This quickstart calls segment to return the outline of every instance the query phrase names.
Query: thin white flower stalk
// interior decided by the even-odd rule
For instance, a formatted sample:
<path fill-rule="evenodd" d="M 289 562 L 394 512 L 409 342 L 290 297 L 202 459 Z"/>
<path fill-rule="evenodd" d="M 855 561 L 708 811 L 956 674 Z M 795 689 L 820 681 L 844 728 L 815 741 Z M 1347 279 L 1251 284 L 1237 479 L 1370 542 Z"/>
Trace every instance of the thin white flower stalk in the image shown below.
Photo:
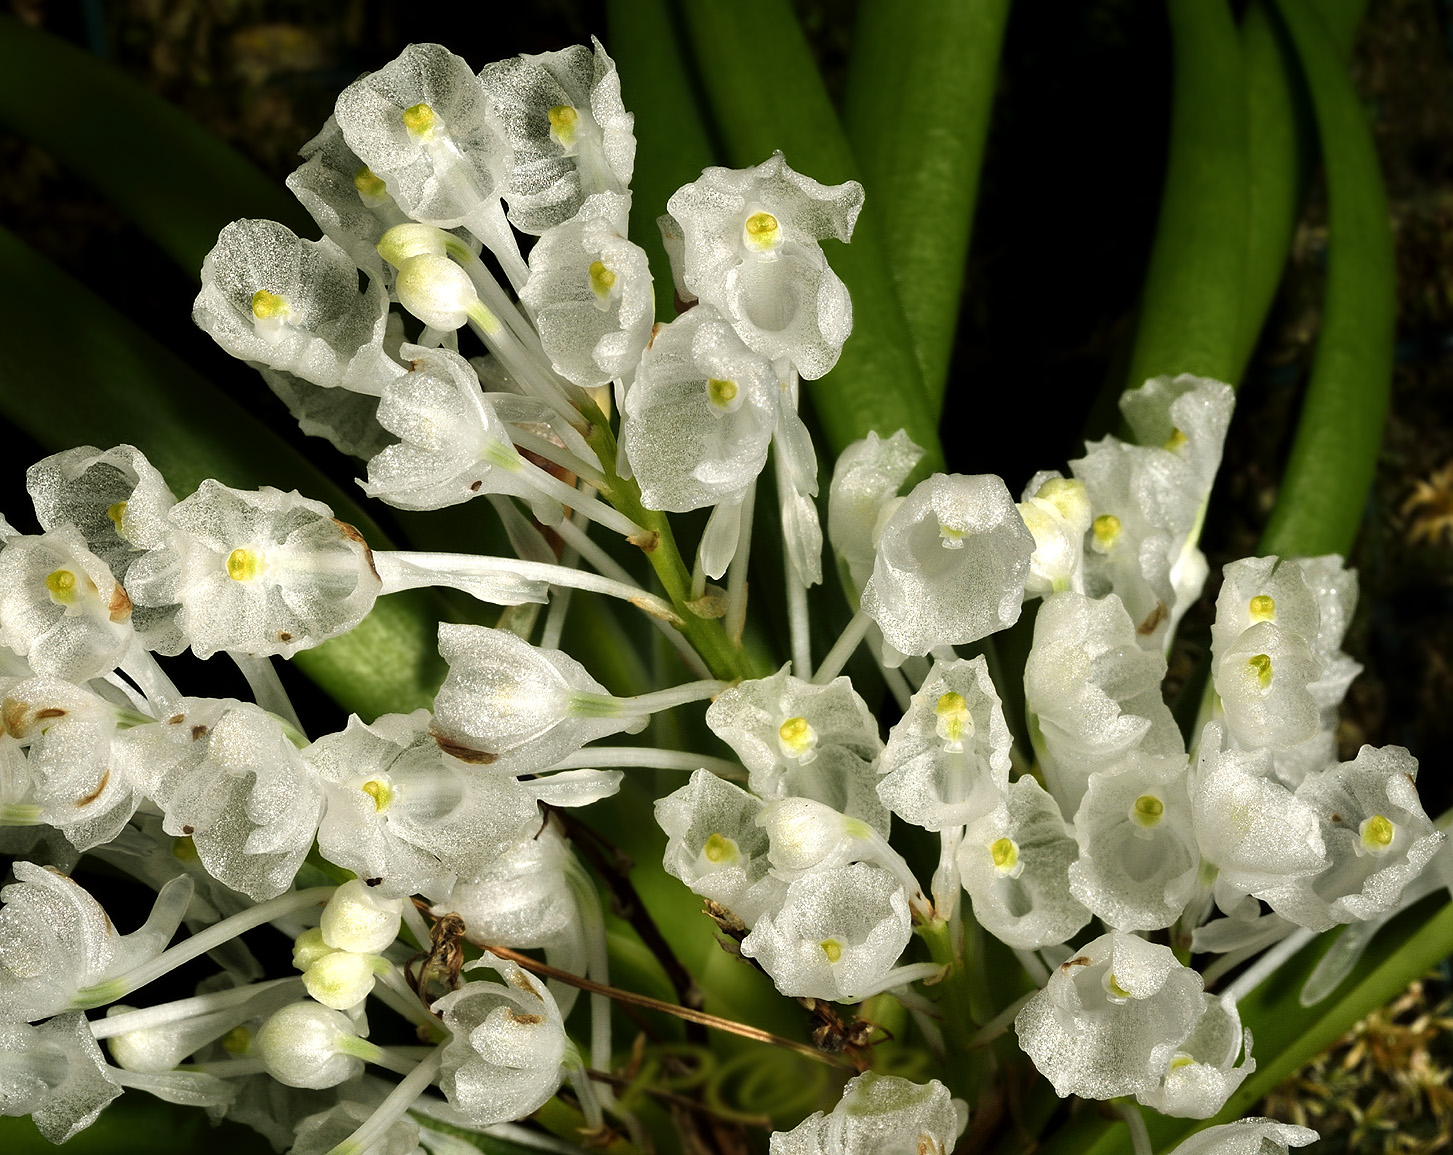
<path fill-rule="evenodd" d="M 620 599 L 669 624 L 681 620 L 668 602 L 632 584 L 561 565 L 467 554 L 445 554 L 402 551 L 377 552 L 373 554 L 383 594 L 424 586 L 446 586 L 498 604 L 497 599 L 515 599 L 502 604 L 517 604 L 522 601 L 545 601 L 545 596 L 530 596 L 547 587 L 582 589 Z"/>
<path fill-rule="evenodd" d="M 210 926 L 152 959 L 108 981 L 80 990 L 74 998 L 74 1005 L 80 1009 L 105 1005 L 157 980 L 177 968 L 248 930 L 299 911 L 322 904 L 333 893 L 334 887 L 316 887 L 288 893 L 258 904 Z"/>

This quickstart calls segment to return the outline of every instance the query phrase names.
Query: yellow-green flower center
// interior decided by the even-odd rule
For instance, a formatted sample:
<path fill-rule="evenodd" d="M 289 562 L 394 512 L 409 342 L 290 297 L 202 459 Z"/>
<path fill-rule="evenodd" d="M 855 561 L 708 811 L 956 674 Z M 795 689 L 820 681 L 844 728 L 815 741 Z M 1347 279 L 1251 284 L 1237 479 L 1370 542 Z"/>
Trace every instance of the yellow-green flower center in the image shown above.
<path fill-rule="evenodd" d="M 608 299 L 617 280 L 617 274 L 609 268 L 600 260 L 594 260 L 589 267 L 589 280 L 592 291 L 597 298 L 603 301 Z"/>
<path fill-rule="evenodd" d="M 288 310 L 287 301 L 281 296 L 264 289 L 258 289 L 254 294 L 251 300 L 251 309 L 254 316 L 260 320 L 268 320 L 285 316 Z"/>
<path fill-rule="evenodd" d="M 778 247 L 782 241 L 780 224 L 776 216 L 764 211 L 757 211 L 746 218 L 743 228 L 743 239 L 748 248 L 760 252 L 768 252 Z"/>
<path fill-rule="evenodd" d="M 738 860 L 740 856 L 738 847 L 734 840 L 718 832 L 713 832 L 704 843 L 703 852 L 704 857 L 713 864 L 731 864 Z"/>
<path fill-rule="evenodd" d="M 70 569 L 61 568 L 53 571 L 44 578 L 44 585 L 54 601 L 63 605 L 68 605 L 75 601 L 77 581 L 76 576 Z"/>
<path fill-rule="evenodd" d="M 936 732 L 940 739 L 954 749 L 961 749 L 964 741 L 974 736 L 974 723 L 965 698 L 957 692 L 949 691 L 940 696 L 935 706 Z"/>
<path fill-rule="evenodd" d="M 1131 811 L 1131 818 L 1139 825 L 1148 829 L 1158 824 L 1163 817 L 1165 807 L 1162 799 L 1156 795 L 1147 793 L 1138 797 L 1133 804 Z"/>
<path fill-rule="evenodd" d="M 780 744 L 787 755 L 794 758 L 801 758 L 813 751 L 817 741 L 817 736 L 813 728 L 804 717 L 799 716 L 786 719 L 779 727 L 778 733 Z"/>
<path fill-rule="evenodd" d="M 402 121 L 407 131 L 413 135 L 422 135 L 428 132 L 436 125 L 437 115 L 429 104 L 420 102 L 405 109 L 402 114 Z"/>
<path fill-rule="evenodd" d="M 1012 838 L 1005 836 L 997 839 L 989 845 L 989 852 L 995 868 L 1002 873 L 1008 873 L 1014 870 L 1018 863 L 1019 857 L 1019 848 Z"/>
<path fill-rule="evenodd" d="M 550 136 L 563 147 L 569 148 L 575 144 L 578 129 L 579 113 L 572 105 L 557 105 L 548 110 L 547 115 L 550 126 Z"/>
<path fill-rule="evenodd" d="M 1263 653 L 1255 655 L 1248 659 L 1247 665 L 1254 675 L 1262 689 L 1270 688 L 1273 676 L 1272 661 L 1269 655 Z"/>
<path fill-rule="evenodd" d="M 707 382 L 707 390 L 709 402 L 715 407 L 721 409 L 726 409 L 735 401 L 739 394 L 739 387 L 734 380 L 725 379 L 709 378 Z"/>
<path fill-rule="evenodd" d="M 1251 598 L 1248 606 L 1250 618 L 1253 622 L 1274 621 L 1276 614 L 1276 605 L 1274 600 L 1270 595 L 1260 594 Z"/>
<path fill-rule="evenodd" d="M 394 792 L 386 782 L 376 779 L 371 779 L 361 785 L 360 790 L 374 800 L 376 812 L 382 813 L 390 804 L 394 797 Z"/>
<path fill-rule="evenodd" d="M 241 582 L 254 580 L 262 571 L 262 558 L 256 551 L 245 548 L 237 548 L 230 553 L 226 561 L 226 570 L 229 577 L 233 580 Z"/>
<path fill-rule="evenodd" d="M 387 194 L 387 188 L 385 182 L 372 171 L 366 164 L 354 174 L 353 183 L 355 188 L 363 198 L 374 200 L 380 199 Z"/>
<path fill-rule="evenodd" d="M 1102 514 L 1094 519 L 1092 525 L 1093 545 L 1103 552 L 1113 547 L 1121 534 L 1122 526 L 1120 519 L 1112 514 Z"/>
<path fill-rule="evenodd" d="M 830 963 L 837 963 L 841 958 L 843 951 L 843 945 L 840 941 L 833 939 L 825 939 L 820 942 L 820 946 Z"/>
<path fill-rule="evenodd" d="M 1359 832 L 1362 846 L 1369 852 L 1375 854 L 1387 853 L 1395 837 L 1396 825 L 1384 815 L 1375 814 L 1362 822 Z"/>

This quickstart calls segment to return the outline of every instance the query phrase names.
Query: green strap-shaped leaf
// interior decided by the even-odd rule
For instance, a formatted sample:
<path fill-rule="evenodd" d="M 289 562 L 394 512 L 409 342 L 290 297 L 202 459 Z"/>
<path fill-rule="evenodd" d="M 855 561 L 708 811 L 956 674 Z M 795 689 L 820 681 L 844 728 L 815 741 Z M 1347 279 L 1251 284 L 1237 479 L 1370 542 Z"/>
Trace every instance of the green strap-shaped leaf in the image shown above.
<path fill-rule="evenodd" d="M 287 191 L 257 170 L 251 163 L 181 111 L 103 61 L 60 39 L 7 16 L 0 18 L 0 123 L 38 145 L 94 186 L 191 275 L 196 276 L 221 227 L 238 216 L 272 217 L 298 230 L 310 228 L 307 216 Z"/>
<path fill-rule="evenodd" d="M 1152 376 L 1188 372 L 1232 382 L 1245 268 L 1247 216 L 1247 132 L 1241 44 L 1227 0 L 1168 0 L 1175 65 L 1169 155 L 1158 223 L 1142 297 L 1141 310 L 1126 385 L 1135 388 Z"/>
<path fill-rule="evenodd" d="M 1297 431 L 1273 513 L 1261 543 L 1262 552 L 1305 557 L 1329 552 L 1346 553 L 1355 538 L 1381 444 L 1393 373 L 1396 306 L 1393 245 L 1387 205 L 1370 126 L 1336 45 L 1318 14 L 1303 0 L 1278 0 L 1277 6 L 1296 49 L 1311 95 L 1325 164 L 1328 205 L 1327 275 L 1321 328 Z"/>
<path fill-rule="evenodd" d="M 353 499 L 252 415 L 73 279 L 4 230 L 0 230 L 0 310 L 12 332 L 37 334 L 29 353 L 0 359 L 0 413 L 52 452 L 86 443 L 105 447 L 124 442 L 138 446 L 167 478 L 176 493 L 184 495 L 210 476 L 234 486 L 292 488 L 329 504 L 341 519 L 356 525 L 375 546 L 387 548 L 385 536 Z M 347 709 L 367 718 L 428 704 L 444 673 L 435 643 L 438 606 L 429 594 L 407 593 L 380 599 L 371 615 L 353 632 L 297 655 L 294 662 Z M 44 339 L 60 318 L 65 322 L 65 339 Z"/>
<path fill-rule="evenodd" d="M 1262 0 L 1252 0 L 1242 20 L 1241 33 L 1248 111 L 1248 208 L 1246 273 L 1233 369 L 1235 380 L 1244 373 L 1280 284 L 1317 150 L 1315 124 L 1307 107 L 1300 67 L 1287 37 Z M 1323 0 L 1317 7 L 1343 59 L 1347 58 L 1367 0 Z"/>
<path fill-rule="evenodd" d="M 941 409 L 957 327 L 981 165 L 995 95 L 999 58 L 1011 0 L 864 0 L 860 3 L 844 99 L 843 120 L 869 198 L 882 225 L 898 293 L 919 355 L 926 390 L 935 411 Z"/>
<path fill-rule="evenodd" d="M 686 71 L 686 56 L 667 0 L 607 0 L 608 47 L 619 68 L 624 106 L 634 114 L 637 149 L 632 182 L 632 239 L 647 250 L 654 278 L 658 317 L 674 317 L 674 286 L 656 220 L 666 211 L 666 201 L 678 187 L 695 179 L 704 168 L 717 162 L 699 103 Z"/>
<path fill-rule="evenodd" d="M 719 136 L 731 162 L 739 166 L 760 163 L 780 148 L 793 168 L 827 184 L 858 178 L 857 164 L 789 0 L 683 0 L 682 13 Z M 850 246 L 829 245 L 829 261 L 851 291 L 855 325 L 836 368 L 819 381 L 807 383 L 813 404 L 833 455 L 872 429 L 887 435 L 902 427 L 928 452 L 919 472 L 943 467 L 936 415 L 928 400 L 913 341 L 895 288 L 877 208 L 869 201 L 859 218 Z"/>
<path fill-rule="evenodd" d="M 258 1133 L 233 1121 L 214 1126 L 201 1109 L 167 1104 L 141 1091 L 133 1091 L 112 1102 L 92 1125 L 58 1148 L 40 1135 L 30 1117 L 0 1117 L 0 1150 L 7 1155 L 111 1155 L 193 1155 L 201 1150 L 213 1155 L 266 1155 L 272 1151 L 270 1143 Z"/>

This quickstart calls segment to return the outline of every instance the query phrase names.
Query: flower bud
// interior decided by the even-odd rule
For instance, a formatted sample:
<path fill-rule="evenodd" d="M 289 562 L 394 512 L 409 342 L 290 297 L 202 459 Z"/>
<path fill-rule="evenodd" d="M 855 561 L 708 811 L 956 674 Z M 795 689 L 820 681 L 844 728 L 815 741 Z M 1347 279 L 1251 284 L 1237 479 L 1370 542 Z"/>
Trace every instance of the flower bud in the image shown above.
<path fill-rule="evenodd" d="M 274 1013 L 262 1027 L 255 1040 L 254 1051 L 271 1076 L 287 1086 L 318 1090 L 335 1086 L 361 1073 L 364 1061 L 355 1052 L 370 1047 L 359 1037 L 348 1015 L 308 1000 L 288 1005 Z"/>
<path fill-rule="evenodd" d="M 467 273 L 458 265 L 444 256 L 424 253 L 408 258 L 399 268 L 394 288 L 402 306 L 429 326 L 443 332 L 455 331 L 483 311 L 477 293 Z"/>
<path fill-rule="evenodd" d="M 382 897 L 366 886 L 361 880 L 353 879 L 339 886 L 322 911 L 320 929 L 326 945 L 335 949 L 360 953 L 379 954 L 397 938 L 400 926 L 403 899 Z"/>

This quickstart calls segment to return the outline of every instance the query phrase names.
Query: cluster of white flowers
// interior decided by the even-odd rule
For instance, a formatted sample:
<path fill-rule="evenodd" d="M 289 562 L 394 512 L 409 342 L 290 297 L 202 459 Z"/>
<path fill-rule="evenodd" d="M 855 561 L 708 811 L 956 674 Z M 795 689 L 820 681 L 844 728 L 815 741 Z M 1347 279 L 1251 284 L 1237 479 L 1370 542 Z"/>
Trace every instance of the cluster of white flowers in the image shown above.
<path fill-rule="evenodd" d="M 289 184 L 326 235 L 311 242 L 270 221 L 236 221 L 207 258 L 194 316 L 225 350 L 254 364 L 307 430 L 366 462 L 365 492 L 403 509 L 432 510 L 487 495 L 519 557 L 383 551 L 307 496 L 206 482 L 180 501 L 138 449 L 79 447 L 40 461 L 27 475 L 41 534 L 0 527 L 0 849 L 19 858 L 0 913 L 0 1106 L 61 1143 L 130 1086 L 252 1124 L 295 1153 L 410 1152 L 446 1141 L 407 1113 L 480 1129 L 527 1118 L 569 1081 L 588 1127 L 636 1124 L 589 1070 L 611 1065 L 610 1020 L 598 1002 L 584 1054 L 565 1029 L 578 992 L 487 951 L 464 966 L 435 949 L 446 922 L 475 944 L 543 952 L 559 973 L 609 983 L 599 894 L 552 811 L 613 795 L 628 767 L 693 771 L 687 784 L 655 803 L 668 872 L 703 897 L 783 995 L 849 1003 L 894 990 L 918 1013 L 944 962 L 904 961 L 918 928 L 976 923 L 1014 949 L 1041 987 L 1017 1012 L 1018 1043 L 1061 1096 L 1129 1097 L 1166 1114 L 1210 1118 L 1254 1067 L 1233 988 L 1213 996 L 1187 959 L 1217 953 L 1231 966 L 1304 931 L 1387 917 L 1444 842 L 1418 803 L 1413 757 L 1396 746 L 1336 761 L 1336 710 L 1358 666 L 1340 650 L 1357 591 L 1340 558 L 1248 559 L 1226 567 L 1212 634 L 1212 686 L 1190 751 L 1160 693 L 1173 629 L 1208 577 L 1197 540 L 1232 408 L 1229 386 L 1189 376 L 1153 379 L 1121 401 L 1135 440 L 1106 437 L 1061 473 L 1037 473 L 1017 504 L 999 477 L 933 474 L 900 496 L 923 454 L 901 433 L 850 445 L 831 478 L 826 531 L 855 617 L 814 671 L 805 591 L 823 577 L 816 452 L 798 410 L 798 382 L 830 371 L 851 329 L 851 303 L 820 242 L 849 240 L 864 193 L 797 175 L 779 154 L 748 170 L 709 169 L 674 195 L 660 221 L 683 313 L 657 326 L 646 254 L 626 237 L 635 142 L 613 63 L 598 44 L 472 68 L 439 45 L 417 45 L 348 88 Z M 270 662 L 354 629 L 382 595 L 422 585 L 445 585 L 501 606 L 550 603 L 537 645 L 533 614 L 438 629 L 449 672 L 430 709 L 382 716 L 309 741 Z M 771 1139 L 776 1154 L 951 1150 L 969 1110 L 942 1085 L 867 1073 L 849 1083 L 837 1107 Z M 569 590 L 617 596 L 646 612 L 702 680 L 621 699 L 558 647 Z M 756 482 L 771 453 L 779 505 L 793 662 L 755 679 L 740 643 Z M 682 587 L 655 595 L 588 535 L 593 524 L 660 558 L 673 549 L 661 513 L 710 510 Z M 1039 598 L 1023 688 L 1032 752 L 1016 751 L 985 645 Z M 68 872 L 85 853 L 159 892 L 146 926 L 125 936 Z M 642 729 L 657 712 L 709 699 L 704 721 L 737 759 L 594 742 Z M 235 659 L 256 701 L 183 696 L 157 659 L 186 651 Z M 1272 1150 L 1309 1142 L 1306 1130 L 1249 1119 L 1188 1140 L 1182 1155 Z M 117 1000 L 205 952 L 222 968 L 194 997 L 137 1010 Z M 268 922 L 290 935 L 298 975 L 270 981 L 237 935 Z M 940 836 L 941 857 L 926 891 L 888 837 L 892 816 Z M 902 713 L 888 730 L 841 670 L 866 645 Z M 386 1048 L 368 1041 L 370 999 L 414 1025 L 429 1048 Z M 467 328 L 487 352 L 459 352 Z"/>

